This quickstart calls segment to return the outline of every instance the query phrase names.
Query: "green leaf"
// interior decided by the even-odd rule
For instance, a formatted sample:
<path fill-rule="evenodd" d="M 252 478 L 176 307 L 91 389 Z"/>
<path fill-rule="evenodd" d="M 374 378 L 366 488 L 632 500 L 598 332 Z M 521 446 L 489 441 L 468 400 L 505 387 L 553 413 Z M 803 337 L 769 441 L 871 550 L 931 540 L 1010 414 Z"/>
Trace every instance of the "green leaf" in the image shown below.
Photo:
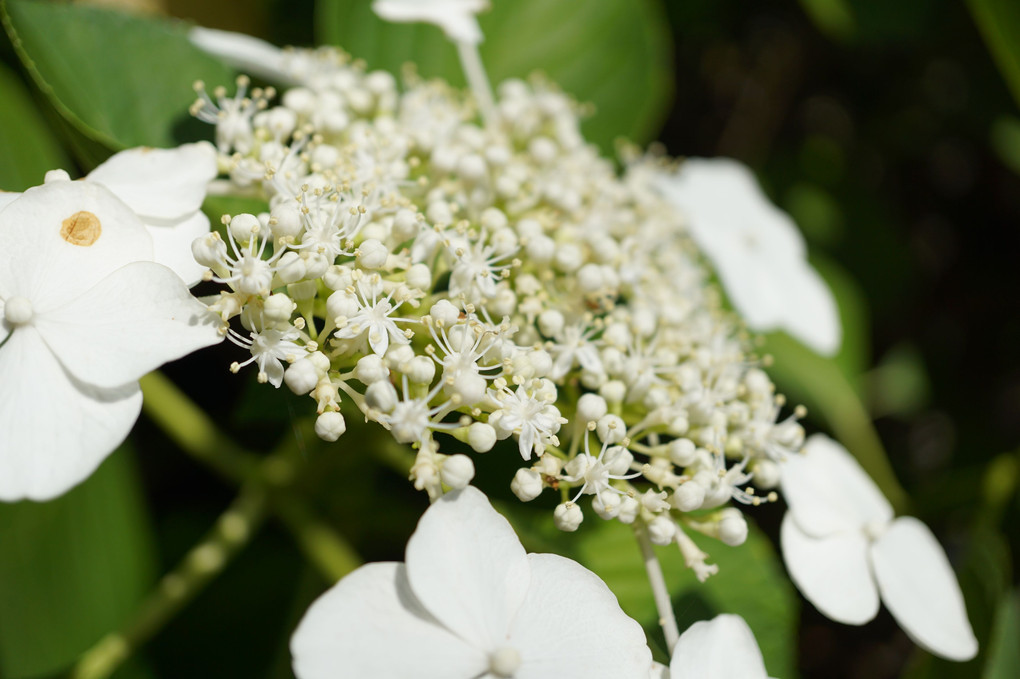
<path fill-rule="evenodd" d="M 3 537 L 3 547 L 0 551 L 0 676 L 11 679 L 51 674 L 67 668 L 79 655 L 106 634 L 123 624 L 154 580 L 155 560 L 146 523 L 144 506 L 126 447 L 115 452 L 87 481 L 60 498 L 46 503 L 22 502 L 0 506 L 0 533 Z"/>
<path fill-rule="evenodd" d="M 0 109 L 0 157 L 3 161 L 0 165 L 0 189 L 8 191 L 20 191 L 42 183 L 46 171 L 56 168 L 70 168 L 70 162 L 55 139 L 53 134 L 43 123 L 41 113 L 33 101 L 28 90 L 17 76 L 4 65 L 0 63 L 0 100 L 4 101 Z"/>
<path fill-rule="evenodd" d="M 1015 173 L 1020 175 L 1020 119 L 1013 116 L 1001 116 L 993 123 L 990 133 L 990 146 L 1003 163 Z"/>
<path fill-rule="evenodd" d="M 1015 641 L 1020 638 L 1020 589 L 1015 589 L 1002 598 L 997 613 L 991 641 L 988 651 L 988 660 L 983 673 L 983 679 L 1014 679 L 1020 675 L 1020 647 Z"/>
<path fill-rule="evenodd" d="M 1020 104 L 1020 4 L 1013 0 L 967 0 L 971 13 L 981 32 L 988 48 L 991 52 L 1006 82 L 1018 104 Z"/>
<path fill-rule="evenodd" d="M 85 6 L 27 0 L 5 0 L 3 7 L 3 23 L 22 61 L 42 91 L 48 95 L 56 109 L 86 136 L 115 150 L 139 145 L 170 146 L 204 135 L 203 125 L 189 116 L 188 107 L 194 101 L 193 81 L 202 80 L 219 85 L 231 81 L 232 74 L 225 65 L 189 44 L 186 24 L 145 18 Z"/>
<path fill-rule="evenodd" d="M 851 38 L 856 30 L 856 22 L 852 11 L 846 0 L 800 0 L 800 4 L 818 28 L 830 38 L 840 41 L 845 41 Z"/>
<path fill-rule="evenodd" d="M 480 47 L 482 60 L 494 85 L 510 77 L 525 77 L 539 69 L 580 101 L 594 103 L 597 112 L 582 125 L 587 138 L 609 151 L 618 137 L 626 137 L 638 143 L 648 143 L 658 131 L 672 96 L 671 45 L 663 9 L 659 0 L 573 0 L 564 3 L 545 0 L 494 0 L 491 10 L 478 17 L 486 38 Z M 319 0 L 317 6 L 317 39 L 323 43 L 339 45 L 374 68 L 382 68 L 398 74 L 405 62 L 416 62 L 419 72 L 426 77 L 442 77 L 459 86 L 464 84 L 456 51 L 437 27 L 421 24 L 395 24 L 382 21 L 372 13 L 369 0 Z"/>
<path fill-rule="evenodd" d="M 796 676 L 795 653 L 798 604 L 794 590 L 767 538 L 752 523 L 747 542 L 736 549 L 700 536 L 695 538 L 701 548 L 710 553 L 709 562 L 720 565 L 720 572 L 701 584 L 684 565 L 680 553 L 675 547 L 656 550 L 669 587 L 681 632 L 692 623 L 726 612 L 742 615 L 754 632 L 770 675 L 792 679 Z M 638 546 L 630 528 L 616 521 L 599 522 L 594 525 L 584 525 L 577 533 L 576 558 L 603 579 L 617 597 L 623 610 L 649 629 L 657 627 L 657 614 Z"/>

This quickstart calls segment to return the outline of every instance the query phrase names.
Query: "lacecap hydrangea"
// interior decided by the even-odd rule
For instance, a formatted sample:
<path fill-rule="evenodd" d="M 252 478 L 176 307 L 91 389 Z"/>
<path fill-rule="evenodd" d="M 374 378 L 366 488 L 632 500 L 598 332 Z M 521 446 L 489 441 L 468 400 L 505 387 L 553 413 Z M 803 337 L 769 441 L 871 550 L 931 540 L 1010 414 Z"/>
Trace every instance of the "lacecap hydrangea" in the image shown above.
<path fill-rule="evenodd" d="M 261 381 L 308 396 L 319 410 L 315 433 L 329 442 L 341 439 L 355 411 L 417 450 L 410 479 L 433 497 L 471 483 L 476 460 L 462 453 L 448 454 L 452 437 L 479 454 L 520 455 L 521 466 L 507 482 L 522 501 L 553 492 L 560 500 L 553 517 L 559 529 L 576 530 L 586 514 L 643 525 L 655 544 L 677 543 L 700 579 L 715 571 L 687 534 L 693 529 L 735 546 L 746 538 L 747 524 L 732 502 L 752 505 L 774 497 L 781 460 L 802 448 L 801 408 L 784 418 L 783 406 L 740 319 L 726 309 L 681 214 L 660 192 L 658 179 L 676 165 L 653 155 L 625 154 L 622 173 L 580 134 L 582 108 L 547 81 L 510 80 L 499 86 L 493 107 L 481 115 L 472 97 L 440 81 L 425 81 L 409 70 L 400 85 L 389 73 L 369 70 L 336 49 L 281 51 L 277 64 L 281 79 L 293 84 L 278 97 L 239 78 L 236 93 L 200 90 L 193 114 L 214 124 L 221 168 L 233 191 L 263 197 L 269 211 L 223 217 L 224 228 L 194 242 L 194 256 L 224 288 L 211 307 L 235 327 L 230 337 L 248 354 L 231 369 L 252 365 Z"/>

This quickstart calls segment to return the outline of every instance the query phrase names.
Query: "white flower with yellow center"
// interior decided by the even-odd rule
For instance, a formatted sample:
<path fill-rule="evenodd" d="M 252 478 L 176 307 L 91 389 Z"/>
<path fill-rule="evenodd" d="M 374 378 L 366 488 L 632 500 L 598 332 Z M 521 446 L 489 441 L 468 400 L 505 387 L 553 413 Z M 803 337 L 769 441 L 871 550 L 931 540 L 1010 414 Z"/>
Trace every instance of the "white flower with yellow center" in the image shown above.
<path fill-rule="evenodd" d="M 0 500 L 45 500 L 63 493 L 87 477 L 126 436 L 139 413 L 142 398 L 137 379 L 163 363 L 222 340 L 216 317 L 190 295 L 180 278 L 169 269 L 152 261 L 153 241 L 133 211 L 102 186 L 92 182 L 57 181 L 25 192 L 0 212 L 0 337 Z"/>

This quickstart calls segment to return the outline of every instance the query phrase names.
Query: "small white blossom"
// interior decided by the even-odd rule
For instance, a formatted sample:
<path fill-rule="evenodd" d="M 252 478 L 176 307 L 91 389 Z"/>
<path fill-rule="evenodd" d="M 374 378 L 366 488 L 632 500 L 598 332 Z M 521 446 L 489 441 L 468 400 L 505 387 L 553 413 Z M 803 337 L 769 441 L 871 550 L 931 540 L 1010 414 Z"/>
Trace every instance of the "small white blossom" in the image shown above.
<path fill-rule="evenodd" d="M 597 576 L 573 561 L 551 554 L 526 554 L 508 522 L 495 512 L 482 492 L 470 487 L 442 496 L 426 511 L 407 545 L 406 563 L 377 563 L 359 567 L 313 603 L 290 640 L 294 671 L 298 679 L 333 679 L 340 676 L 403 679 L 409 676 L 451 679 L 584 676 L 644 677 L 652 663 L 641 627 L 622 612 L 613 594 Z"/>

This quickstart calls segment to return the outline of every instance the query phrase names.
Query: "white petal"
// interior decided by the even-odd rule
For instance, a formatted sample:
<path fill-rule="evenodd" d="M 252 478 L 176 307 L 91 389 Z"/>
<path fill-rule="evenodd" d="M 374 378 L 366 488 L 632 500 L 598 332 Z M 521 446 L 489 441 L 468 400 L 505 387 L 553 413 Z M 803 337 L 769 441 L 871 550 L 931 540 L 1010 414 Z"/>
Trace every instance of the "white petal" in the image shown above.
<path fill-rule="evenodd" d="M 426 610 L 452 631 L 479 648 L 492 649 L 503 639 L 529 587 L 530 571 L 526 554 L 510 524 L 493 509 L 485 495 L 472 486 L 444 495 L 425 512 L 407 545 L 406 556 L 408 579 L 415 594 Z"/>
<path fill-rule="evenodd" d="M 140 147 L 119 152 L 97 167 L 86 177 L 87 181 L 101 184 L 111 191 L 147 222 L 166 220 L 176 221 L 197 211 L 205 198 L 207 185 L 217 175 L 217 155 L 213 146 L 206 141 L 168 149 Z"/>
<path fill-rule="evenodd" d="M 488 0 L 375 0 L 372 6 L 373 11 L 380 17 L 391 22 L 427 22 L 439 26 L 451 41 L 476 44 L 482 41 L 483 35 L 474 15 L 488 7 Z"/>
<path fill-rule="evenodd" d="M 665 197 L 682 210 L 687 217 L 688 228 L 698 245 L 705 239 L 711 239 L 713 231 L 726 231 L 752 237 L 774 256 L 790 261 L 804 257 L 805 249 L 803 237 L 790 217 L 771 203 L 762 191 L 752 172 L 740 162 L 727 158 L 687 158 L 676 173 L 662 175 L 655 185 Z"/>
<path fill-rule="evenodd" d="M 452 677 L 476 677 L 488 667 L 487 655 L 470 646 L 433 621 L 420 607 L 408 587 L 404 565 L 396 563 L 375 563 L 358 568 L 317 599 L 305 614 L 291 640 L 294 673 L 300 679 L 336 679 L 340 677 L 360 677 L 378 679 L 448 679 Z"/>
<path fill-rule="evenodd" d="M 63 365 L 80 380 L 102 387 L 110 387 L 136 380 L 161 364 L 222 341 L 218 318 L 188 292 L 181 280 L 170 270 L 153 262 L 135 262 L 119 269 L 67 304 L 35 319 L 35 326 Z"/>
<path fill-rule="evenodd" d="M 640 625 L 623 612 L 615 596 L 598 576 L 574 561 L 553 554 L 530 554 L 531 586 L 514 620 L 506 643 L 520 653 L 521 665 L 514 679 L 543 679 L 547 677 L 642 677 L 648 673 L 652 660 L 645 635 Z"/>
<path fill-rule="evenodd" d="M 89 476 L 95 469 L 125 438 L 134 424 L 141 407 L 142 395 L 137 383 L 104 390 L 77 383 L 65 372 L 33 327 L 19 327 L 0 349 L 0 374 L 3 378 L 0 394 L 0 500 L 13 501 L 21 499 L 48 500 L 65 492 Z"/>
<path fill-rule="evenodd" d="M 134 212 L 102 186 L 87 182 L 59 181 L 30 189 L 0 212 L 0 235 L 4 243 L 4 256 L 0 258 L 0 289 L 12 296 L 23 296 L 31 301 L 37 314 L 62 305 L 78 293 L 93 286 L 112 272 L 130 262 L 152 259 L 152 245 L 150 237 Z M 82 212 L 93 215 L 83 217 Z"/>
<path fill-rule="evenodd" d="M 287 52 L 264 40 L 240 33 L 195 26 L 189 32 L 188 38 L 194 45 L 225 62 L 243 73 L 260 77 L 280 84 L 297 84 L 288 66 Z"/>
<path fill-rule="evenodd" d="M 819 274 L 805 260 L 785 264 L 782 273 L 785 304 L 780 326 L 791 335 L 819 354 L 831 357 L 840 349 L 842 331 L 837 304 L 831 290 Z"/>
<path fill-rule="evenodd" d="M 210 224 L 207 216 L 200 210 L 172 225 L 145 224 L 148 232 L 152 238 L 155 261 L 166 266 L 175 272 L 189 288 L 200 282 L 206 268 L 196 262 L 191 247 L 194 240 L 210 232 Z"/>
<path fill-rule="evenodd" d="M 822 536 L 839 531 L 860 529 L 869 522 L 885 524 L 892 520 L 893 514 L 891 506 L 871 479 L 844 447 L 827 436 L 816 434 L 807 439 L 803 454 L 790 456 L 782 466 L 782 488 L 783 494 L 799 526 L 810 535 Z"/>
<path fill-rule="evenodd" d="M 692 624 L 682 635 L 673 651 L 670 667 L 670 679 L 729 679 L 733 678 L 748 679 L 767 679 L 763 657 L 752 632 L 745 621 L 739 615 L 723 614 L 710 621 L 703 621 Z"/>
<path fill-rule="evenodd" d="M 804 596 L 821 612 L 828 617 L 842 623 L 860 625 L 874 618 L 879 608 L 879 595 L 869 567 L 867 538 L 862 533 L 852 532 L 841 533 L 822 538 L 815 538 L 803 532 L 788 512 L 784 518 L 781 529 L 781 543 L 784 561 L 792 579 Z"/>
<path fill-rule="evenodd" d="M 963 661 L 973 658 L 978 650 L 978 644 L 968 620 L 965 603 L 954 573 L 943 549 L 925 524 L 913 517 L 902 517 L 894 521 L 886 533 L 873 544 L 871 552 L 872 563 L 883 601 L 904 630 L 915 642 L 933 653 L 952 660 Z"/>
<path fill-rule="evenodd" d="M 0 211 L 13 201 L 21 196 L 21 193 L 17 192 L 12 192 L 0 190 Z"/>

